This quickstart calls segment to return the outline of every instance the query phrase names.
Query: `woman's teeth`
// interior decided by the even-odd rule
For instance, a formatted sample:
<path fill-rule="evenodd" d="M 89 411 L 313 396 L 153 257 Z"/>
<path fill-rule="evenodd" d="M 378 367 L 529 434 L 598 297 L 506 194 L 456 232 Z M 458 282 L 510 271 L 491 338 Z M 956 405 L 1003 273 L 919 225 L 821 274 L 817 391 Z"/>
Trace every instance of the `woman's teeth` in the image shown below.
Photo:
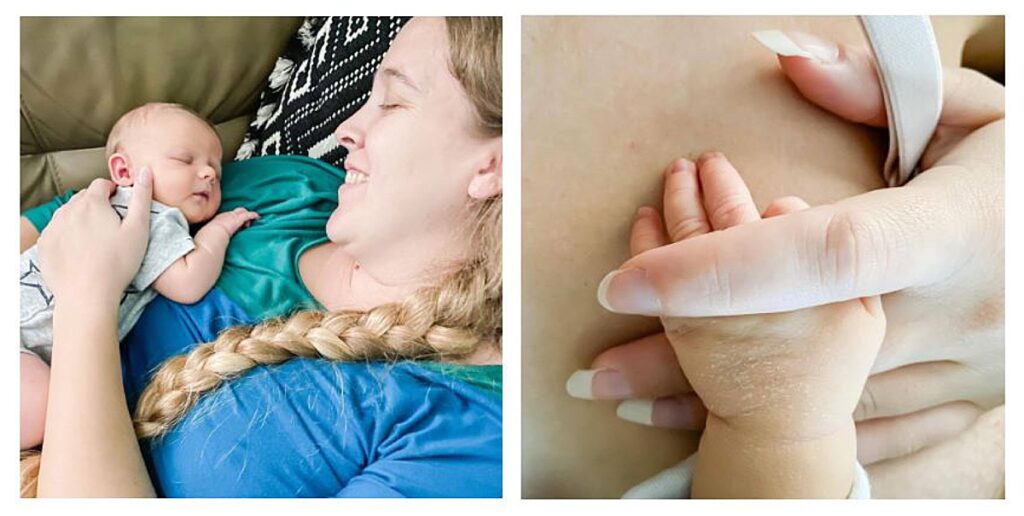
<path fill-rule="evenodd" d="M 367 175 L 364 173 L 356 171 L 347 171 L 345 179 L 345 184 L 359 184 L 367 181 Z"/>

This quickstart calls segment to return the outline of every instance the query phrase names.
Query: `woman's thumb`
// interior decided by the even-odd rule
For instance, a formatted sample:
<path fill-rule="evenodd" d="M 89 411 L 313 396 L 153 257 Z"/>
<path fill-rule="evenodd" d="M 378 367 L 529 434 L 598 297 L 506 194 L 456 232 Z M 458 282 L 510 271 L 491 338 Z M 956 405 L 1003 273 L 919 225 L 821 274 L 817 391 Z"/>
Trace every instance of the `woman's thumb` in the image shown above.
<path fill-rule="evenodd" d="M 129 203 L 128 212 L 124 220 L 124 224 L 135 229 L 149 228 L 153 185 L 152 172 L 148 167 L 144 167 L 139 173 L 134 183 L 132 195 Z"/>
<path fill-rule="evenodd" d="M 849 121 L 882 127 L 888 125 L 884 100 L 873 59 L 868 50 L 836 43 L 827 39 L 801 32 L 770 30 L 754 32 L 753 36 L 763 45 L 777 54 L 782 69 L 804 97 L 821 107 Z"/>

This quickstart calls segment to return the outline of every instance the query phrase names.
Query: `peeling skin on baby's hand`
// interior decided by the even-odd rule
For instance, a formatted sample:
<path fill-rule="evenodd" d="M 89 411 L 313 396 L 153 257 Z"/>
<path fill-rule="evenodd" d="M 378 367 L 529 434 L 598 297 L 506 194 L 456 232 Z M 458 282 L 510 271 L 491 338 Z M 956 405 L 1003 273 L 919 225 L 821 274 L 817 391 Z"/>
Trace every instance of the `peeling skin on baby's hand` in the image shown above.
<path fill-rule="evenodd" d="M 709 411 L 694 483 L 694 494 L 736 496 L 759 494 L 834 496 L 849 484 L 856 448 L 852 415 L 885 332 L 885 321 L 878 298 L 858 299 L 789 312 L 727 317 L 689 318 L 662 317 L 662 323 L 687 379 Z M 667 166 L 664 177 L 664 224 L 655 210 L 640 211 L 634 221 L 630 245 L 635 254 L 678 241 L 762 220 L 738 171 L 720 152 L 703 153 L 696 164 L 680 159 Z M 765 217 L 780 216 L 809 207 L 799 198 L 786 197 L 775 201 L 765 211 Z M 770 480 L 780 475 L 797 478 L 809 489 Z M 739 485 L 728 479 L 745 478 Z"/>

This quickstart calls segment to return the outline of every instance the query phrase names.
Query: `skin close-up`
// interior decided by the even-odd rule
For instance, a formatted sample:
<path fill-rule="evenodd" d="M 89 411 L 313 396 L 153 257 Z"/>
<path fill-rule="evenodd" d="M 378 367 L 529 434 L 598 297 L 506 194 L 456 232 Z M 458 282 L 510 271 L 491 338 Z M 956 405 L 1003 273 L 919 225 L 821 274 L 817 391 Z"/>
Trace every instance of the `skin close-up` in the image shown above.
<path fill-rule="evenodd" d="M 639 206 L 660 206 L 662 170 L 674 159 L 713 150 L 725 153 L 743 176 L 760 212 L 775 198 L 794 195 L 816 206 L 884 187 L 881 169 L 889 143 L 886 130 L 852 124 L 806 101 L 780 71 L 777 58 L 751 37 L 753 30 L 776 29 L 824 35 L 839 43 L 867 48 L 867 42 L 855 16 L 843 17 L 600 17 L 524 18 L 523 25 L 523 496 L 529 498 L 619 497 L 632 486 L 685 458 L 696 449 L 698 433 L 645 427 L 617 419 L 613 402 L 583 402 L 566 395 L 565 381 L 575 370 L 588 368 L 600 351 L 662 330 L 657 318 L 610 314 L 600 306 L 595 294 L 602 277 L 628 259 L 630 222 Z M 932 17 L 943 66 L 960 66 L 966 41 L 984 22 L 970 18 Z"/>

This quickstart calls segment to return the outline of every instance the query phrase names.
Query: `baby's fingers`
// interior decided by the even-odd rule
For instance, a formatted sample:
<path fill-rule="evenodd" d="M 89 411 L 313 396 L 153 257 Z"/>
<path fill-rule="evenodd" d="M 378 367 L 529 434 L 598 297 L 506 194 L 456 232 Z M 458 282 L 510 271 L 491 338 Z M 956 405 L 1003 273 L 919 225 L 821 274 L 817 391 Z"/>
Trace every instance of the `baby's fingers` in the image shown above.
<path fill-rule="evenodd" d="M 650 207 L 644 206 L 639 209 L 636 214 L 632 223 L 630 238 L 630 245 L 631 255 L 634 256 L 654 248 L 660 247 L 669 243 L 665 235 L 665 229 L 657 210 Z"/>
<path fill-rule="evenodd" d="M 234 211 L 237 223 L 239 223 L 241 228 L 246 228 L 250 226 L 254 220 L 261 218 L 257 212 L 247 210 L 244 208 L 237 208 Z"/>
<path fill-rule="evenodd" d="M 672 163 L 666 168 L 664 180 L 664 203 L 665 225 L 672 243 L 711 232 L 711 227 L 702 204 L 701 187 L 696 166 L 692 161 L 681 158 Z"/>
<path fill-rule="evenodd" d="M 762 218 L 769 218 L 799 211 L 809 208 L 809 204 L 799 197 L 793 196 L 788 196 L 775 199 L 769 205 L 762 214 Z"/>
<path fill-rule="evenodd" d="M 750 193 L 737 169 L 720 152 L 708 152 L 701 155 L 697 164 L 703 197 L 704 210 L 713 229 L 717 231 L 759 220 L 761 219 Z"/>

